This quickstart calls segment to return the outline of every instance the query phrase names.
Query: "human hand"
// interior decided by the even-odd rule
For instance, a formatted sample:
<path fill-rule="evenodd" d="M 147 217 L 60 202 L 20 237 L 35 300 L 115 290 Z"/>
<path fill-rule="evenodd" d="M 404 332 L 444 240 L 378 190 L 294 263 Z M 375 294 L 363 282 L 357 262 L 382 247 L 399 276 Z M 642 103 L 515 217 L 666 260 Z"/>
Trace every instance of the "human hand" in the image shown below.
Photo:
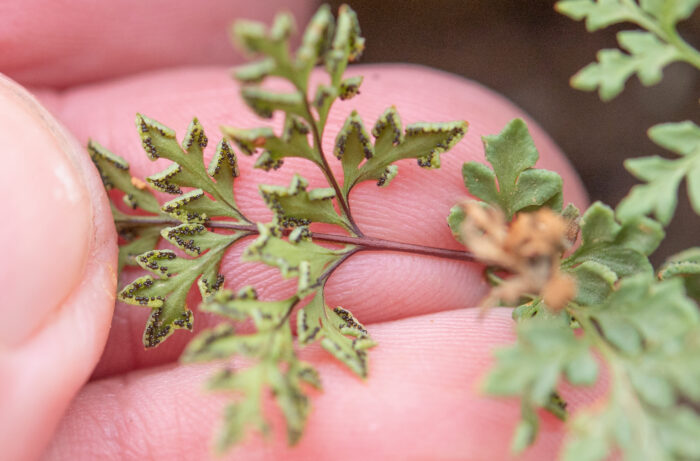
<path fill-rule="evenodd" d="M 2 169 L 2 189 L 11 218 L 3 228 L 1 279 L 4 294 L 0 370 L 1 442 L 9 459 L 35 458 L 48 443 L 45 459 L 207 458 L 210 438 L 221 417 L 222 397 L 203 393 L 201 386 L 210 366 L 180 366 L 174 363 L 191 334 L 179 332 L 156 350 L 142 351 L 140 340 L 147 311 L 117 303 L 112 319 L 115 288 L 116 240 L 106 199 L 97 175 L 84 152 L 11 83 L 2 85 L 3 153 L 14 165 Z M 320 369 L 325 391 L 313 395 L 313 411 L 304 437 L 297 448 L 286 448 L 280 431 L 267 443 L 254 436 L 231 455 L 247 459 L 464 459 L 504 459 L 520 411 L 516 402 L 481 397 L 477 382 L 489 365 L 492 348 L 513 340 L 510 311 L 493 310 L 481 320 L 475 307 L 487 290 L 477 265 L 392 253 L 355 255 L 329 280 L 329 303 L 346 306 L 368 325 L 379 346 L 370 353 L 370 377 L 363 383 L 321 351 L 311 348 L 303 354 Z M 352 108 L 371 121 L 393 103 L 406 121 L 464 119 L 472 123 L 465 139 L 444 157 L 441 170 L 427 172 L 406 161 L 389 189 L 359 186 L 352 196 L 354 216 L 367 235 L 458 249 L 443 221 L 449 209 L 465 192 L 459 172 L 463 161 L 484 159 L 479 135 L 496 133 L 520 111 L 480 86 L 449 75 L 410 66 L 353 66 L 350 72 L 365 75 L 362 93 L 350 102 L 337 104 L 330 117 L 328 134 L 334 134 Z M 225 67 L 203 67 L 186 52 L 182 62 L 188 68 L 136 74 L 150 60 L 127 59 L 142 52 L 143 40 L 101 54 L 106 66 L 94 66 L 96 53 L 92 46 L 76 51 L 80 63 L 73 82 L 60 72 L 14 72 L 25 82 L 67 86 L 66 91 L 34 90 L 36 95 L 82 144 L 91 136 L 131 162 L 134 175 L 145 177 L 164 165 L 147 161 L 132 123 L 137 110 L 172 126 L 181 136 L 193 115 L 198 117 L 213 140 L 219 124 L 250 126 L 259 123 L 244 105 Z M 242 173 L 235 186 L 241 208 L 257 220 L 270 217 L 254 186 L 261 181 L 283 184 L 298 170 L 314 185 L 324 184 L 318 173 L 303 162 L 288 161 L 285 169 L 272 174 L 252 169 L 252 159 L 239 156 Z M 240 247 L 227 254 L 222 269 L 230 286 L 256 285 L 263 297 L 273 298 L 288 287 L 272 269 L 239 262 Z M 540 165 L 564 175 L 566 199 L 580 205 L 586 200 L 580 184 L 556 147 L 533 123 L 529 124 L 542 157 Z M 526 459 L 551 459 L 563 434 L 561 424 L 545 415 L 541 437 Z M 180 43 L 206 43 L 213 31 L 196 27 L 177 36 L 165 30 L 159 35 L 172 54 Z M 134 76 L 81 86 L 87 78 L 115 76 L 127 61 Z M 126 37 L 138 36 L 138 24 L 121 23 L 118 31 Z M 196 314 L 197 331 L 217 320 Z M 572 406 L 590 397 L 580 392 L 566 396 Z M 16 199 L 33 184 L 30 204 Z M 139 17 L 158 17 L 148 6 Z"/>

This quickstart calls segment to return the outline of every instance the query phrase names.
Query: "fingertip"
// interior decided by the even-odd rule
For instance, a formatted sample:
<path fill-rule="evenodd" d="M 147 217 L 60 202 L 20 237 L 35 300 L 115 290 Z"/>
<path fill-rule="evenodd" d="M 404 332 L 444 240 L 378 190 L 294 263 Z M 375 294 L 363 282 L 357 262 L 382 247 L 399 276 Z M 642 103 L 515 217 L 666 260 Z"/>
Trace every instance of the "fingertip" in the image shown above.
<path fill-rule="evenodd" d="M 7 346 L 16 345 L 34 332 L 68 295 L 77 283 L 84 268 L 92 226 L 92 208 L 83 206 L 88 200 L 88 192 L 84 181 L 69 153 L 73 148 L 58 126 L 27 91 L 3 76 L 0 80 L 0 132 L 4 164 L 0 171 L 0 195 L 5 216 L 13 218 L 4 221 L 0 235 L 0 251 L 3 255 L 3 264 L 0 268 L 0 281 L 3 291 L 3 305 L 0 309 L 4 320 L 0 325 L 0 341 Z"/>
<path fill-rule="evenodd" d="M 0 171 L 0 185 L 4 211 L 14 216 L 0 228 L 0 245 L 4 260 L 0 270 L 0 281 L 3 297 L 0 342 L 0 444 L 7 459 L 32 459 L 38 457 L 71 399 L 86 379 L 99 357 L 109 329 L 116 285 L 116 237 L 110 211 L 99 177 L 87 156 L 74 140 L 28 92 L 3 76 L 0 82 L 0 129 L 5 165 Z"/>

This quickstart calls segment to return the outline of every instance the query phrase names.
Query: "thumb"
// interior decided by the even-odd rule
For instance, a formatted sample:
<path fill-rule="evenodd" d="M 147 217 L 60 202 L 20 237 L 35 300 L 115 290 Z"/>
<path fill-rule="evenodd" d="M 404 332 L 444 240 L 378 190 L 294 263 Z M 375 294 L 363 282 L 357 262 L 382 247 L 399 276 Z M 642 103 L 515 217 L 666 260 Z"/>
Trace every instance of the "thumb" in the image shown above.
<path fill-rule="evenodd" d="M 0 353 L 0 442 L 5 459 L 33 459 L 39 456 L 72 398 L 89 376 L 102 351 L 111 321 L 116 281 L 116 241 L 109 208 L 100 181 L 89 160 L 75 141 L 26 90 L 0 74 L 0 199 L 4 217 L 0 231 Z"/>

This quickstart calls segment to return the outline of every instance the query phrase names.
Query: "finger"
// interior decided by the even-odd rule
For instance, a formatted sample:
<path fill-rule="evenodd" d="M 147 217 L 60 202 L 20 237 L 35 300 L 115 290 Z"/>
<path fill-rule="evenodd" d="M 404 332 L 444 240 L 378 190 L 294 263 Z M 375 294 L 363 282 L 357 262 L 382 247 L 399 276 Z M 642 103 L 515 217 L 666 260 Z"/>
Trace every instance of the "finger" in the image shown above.
<path fill-rule="evenodd" d="M 510 311 L 505 309 L 492 310 L 483 320 L 475 309 L 439 313 L 375 325 L 372 330 L 380 345 L 370 353 L 370 377 L 363 383 L 322 350 L 309 351 L 305 357 L 319 367 L 325 390 L 312 397 L 313 407 L 305 434 L 298 446 L 290 449 L 284 445 L 284 429 L 276 409 L 270 410 L 274 420 L 273 437 L 269 443 L 252 436 L 225 459 L 286 460 L 331 459 L 339 461 L 360 459 L 433 460 L 508 460 L 510 440 L 519 417 L 519 403 L 513 399 L 493 399 L 479 394 L 479 382 L 490 365 L 493 348 L 513 341 Z M 225 397 L 201 393 L 202 382 L 211 371 L 210 366 L 180 366 L 147 370 L 89 383 L 77 398 L 63 421 L 47 454 L 46 459 L 92 459 L 98 452 L 101 459 L 205 459 L 210 456 L 212 435 L 220 423 Z M 521 460 L 554 459 L 562 437 L 562 423 L 544 412 L 538 442 Z M 601 388 L 565 392 L 565 398 L 574 409 L 600 393 Z"/>
<path fill-rule="evenodd" d="M 0 69 L 22 84 L 63 88 L 72 85 L 158 68 L 187 65 L 231 64 L 240 60 L 240 54 L 233 51 L 227 39 L 227 31 L 231 22 L 239 18 L 247 18 L 270 22 L 274 12 L 284 8 L 294 12 L 300 24 L 304 24 L 311 13 L 313 3 L 305 0 L 252 2 L 240 0 L 201 0 L 195 4 L 182 0 L 151 0 L 146 2 L 135 0 L 96 3 L 91 0 L 78 0 L 67 4 L 50 0 L 11 0 L 0 2 L 0 42 L 3 46 L 0 55 Z"/>
<path fill-rule="evenodd" d="M 357 66 L 352 73 L 365 75 L 360 95 L 348 102 L 336 104 L 330 116 L 324 142 L 325 152 L 331 152 L 336 133 L 351 110 L 356 108 L 368 126 L 391 104 L 396 106 L 405 124 L 421 121 L 444 121 L 464 119 L 472 123 L 465 138 L 447 154 L 442 155 L 442 169 L 432 171 L 421 169 L 411 160 L 399 162 L 399 174 L 388 187 L 379 189 L 372 183 L 361 184 L 352 192 L 350 200 L 355 218 L 367 235 L 404 242 L 459 249 L 445 222 L 451 206 L 467 194 L 460 174 L 463 162 L 471 160 L 485 161 L 480 135 L 498 133 L 510 119 L 523 115 L 521 111 L 500 97 L 476 84 L 447 74 L 413 66 Z M 132 163 L 132 173 L 142 177 L 163 169 L 168 161 L 148 162 L 133 124 L 134 112 L 140 111 L 176 129 L 180 137 L 195 114 L 208 132 L 213 144 L 217 139 L 217 127 L 222 124 L 249 127 L 265 125 L 244 106 L 237 89 L 222 69 L 184 71 L 141 77 L 68 92 L 49 101 L 56 112 L 83 142 L 91 136 Z M 443 259 L 395 253 L 367 253 L 352 256 L 331 278 L 327 292 L 329 304 L 345 306 L 366 324 L 433 312 L 477 305 L 487 291 L 479 265 Z M 179 331 L 156 351 L 144 352 L 139 343 L 148 310 L 118 305 L 105 359 L 98 372 L 100 376 L 142 366 L 173 361 L 191 335 Z M 299 159 L 289 159 L 279 171 L 269 173 L 252 168 L 253 158 L 239 156 L 242 172 L 234 187 L 239 205 L 252 219 L 266 222 L 271 215 L 259 196 L 257 185 L 261 183 L 288 184 L 293 172 L 299 172 L 315 187 L 327 187 L 322 175 L 314 165 Z M 277 271 L 258 264 L 241 264 L 239 247 L 225 256 L 222 268 L 228 286 L 235 288 L 251 283 L 268 299 L 281 299 L 293 285 L 281 281 Z M 560 172 L 565 180 L 564 198 L 581 206 L 585 200 L 580 182 L 559 150 L 535 123 L 528 119 L 535 142 L 541 153 L 539 166 Z M 334 158 L 330 161 L 337 172 L 341 172 L 339 163 Z M 195 328 L 203 326 L 198 315 Z M 208 158 L 213 154 L 210 147 L 205 154 Z"/>
<path fill-rule="evenodd" d="M 4 459 L 33 459 L 39 455 L 72 397 L 88 378 L 104 346 L 111 319 L 116 281 L 116 245 L 110 210 L 98 176 L 78 145 L 52 117 L 20 86 L 0 75 L 0 149 L 3 165 L 0 169 L 0 195 L 5 218 L 0 229 L 0 288 L 2 292 L 0 335 L 0 443 Z"/>

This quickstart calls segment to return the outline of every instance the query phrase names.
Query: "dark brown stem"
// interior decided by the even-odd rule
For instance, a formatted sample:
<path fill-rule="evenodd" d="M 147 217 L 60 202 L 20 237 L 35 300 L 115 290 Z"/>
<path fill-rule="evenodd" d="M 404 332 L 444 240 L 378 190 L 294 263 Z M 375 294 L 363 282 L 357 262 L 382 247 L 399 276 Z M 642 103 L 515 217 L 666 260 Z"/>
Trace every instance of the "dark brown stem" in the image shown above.
<path fill-rule="evenodd" d="M 416 254 L 463 261 L 475 261 L 474 255 L 465 251 L 432 247 L 421 245 L 398 242 L 364 236 L 351 236 L 314 232 L 310 232 L 311 238 L 314 240 L 332 243 L 353 245 L 357 247 L 357 251 L 391 251 Z M 134 216 L 128 219 L 115 219 L 118 228 L 125 228 L 152 225 L 180 225 L 180 221 L 157 217 L 141 216 Z M 259 234 L 257 226 L 252 224 L 241 224 L 225 221 L 208 221 L 205 226 L 214 229 L 222 229 L 247 232 L 251 234 Z M 289 234 L 290 230 L 285 230 L 285 234 Z"/>
<path fill-rule="evenodd" d="M 295 306 L 299 303 L 300 299 L 297 297 L 287 310 L 284 315 L 275 326 L 274 330 L 276 330 L 282 327 L 287 321 L 291 315 L 292 312 Z"/>
<path fill-rule="evenodd" d="M 309 118 L 308 122 L 310 123 L 314 139 L 314 143 L 317 147 L 322 164 L 321 167 L 328 181 L 334 189 L 338 203 L 340 207 L 347 219 L 353 233 L 359 237 L 364 235 L 353 219 L 349 205 L 345 199 L 341 189 L 329 165 L 322 147 L 320 134 L 311 110 L 306 94 L 302 94 L 305 108 Z"/>
<path fill-rule="evenodd" d="M 351 256 L 359 251 L 359 247 L 351 250 L 344 254 L 334 262 L 319 276 L 318 281 L 319 286 L 323 286 L 327 280 L 337 268 Z M 289 318 L 295 306 L 299 303 L 300 299 L 296 296 L 294 301 L 286 311 L 284 316 L 280 320 L 274 328 L 277 329 L 284 325 L 284 324 Z"/>
<path fill-rule="evenodd" d="M 325 282 L 339 266 L 354 254 L 362 250 L 358 247 L 351 250 L 344 254 L 327 268 L 323 272 L 318 279 L 319 283 L 324 284 Z"/>

